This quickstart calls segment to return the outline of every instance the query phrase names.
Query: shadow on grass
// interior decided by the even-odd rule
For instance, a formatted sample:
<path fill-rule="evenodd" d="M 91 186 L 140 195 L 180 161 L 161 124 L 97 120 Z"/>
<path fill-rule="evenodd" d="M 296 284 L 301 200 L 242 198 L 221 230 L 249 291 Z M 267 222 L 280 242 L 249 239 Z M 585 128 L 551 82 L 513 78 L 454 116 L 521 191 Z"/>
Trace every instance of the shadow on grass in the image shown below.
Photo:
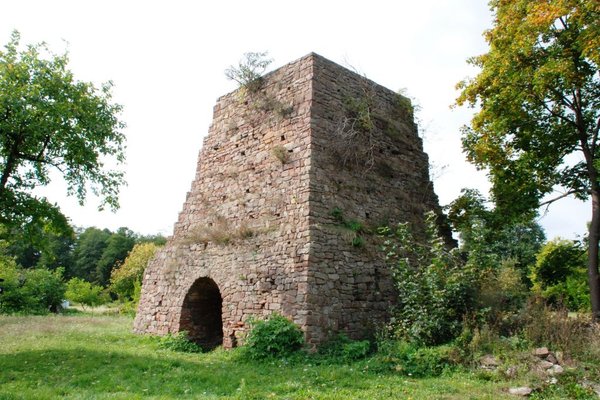
<path fill-rule="evenodd" d="M 98 399 L 144 399 L 149 398 L 172 399 L 190 398 L 211 399 L 257 399 L 274 398 L 297 399 L 337 399 L 346 398 L 379 399 L 398 398 L 390 395 L 400 393 L 412 386 L 419 386 L 419 382 L 413 382 L 403 388 L 398 388 L 399 378 L 391 376 L 383 377 L 358 371 L 350 366 L 287 365 L 280 362 L 256 363 L 241 361 L 233 352 L 217 351 L 213 353 L 196 355 L 159 351 L 144 355 L 117 351 L 98 351 L 78 347 L 70 349 L 52 349 L 36 351 L 23 351 L 0 355 L 0 399 L 54 399 L 59 398 Z"/>
<path fill-rule="evenodd" d="M 24 351 L 7 355 L 0 355 L 0 398 L 59 398 L 66 397 L 89 398 L 108 397 L 115 398 L 178 397 L 203 395 L 207 397 L 229 396 L 235 394 L 240 385 L 240 380 L 228 378 L 223 365 L 219 365 L 188 361 L 170 357 L 154 357 L 130 355 L 126 353 L 91 351 L 87 349 L 76 348 L 71 350 Z"/>

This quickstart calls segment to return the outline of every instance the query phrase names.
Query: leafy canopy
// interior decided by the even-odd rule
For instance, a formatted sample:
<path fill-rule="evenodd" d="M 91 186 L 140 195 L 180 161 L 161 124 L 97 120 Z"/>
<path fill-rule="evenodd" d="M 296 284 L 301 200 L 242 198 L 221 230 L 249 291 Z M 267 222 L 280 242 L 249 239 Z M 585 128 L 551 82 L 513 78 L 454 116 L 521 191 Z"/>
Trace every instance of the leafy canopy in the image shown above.
<path fill-rule="evenodd" d="M 110 298 L 103 290 L 103 286 L 96 285 L 78 278 L 72 278 L 67 282 L 65 295 L 66 299 L 79 303 L 83 305 L 92 307 L 107 303 Z"/>
<path fill-rule="evenodd" d="M 159 246 L 151 242 L 146 243 L 139 243 L 135 245 L 123 263 L 119 267 L 112 270 L 110 281 L 110 290 L 118 296 L 120 300 L 125 301 L 134 299 L 136 286 L 141 286 L 142 279 L 144 271 L 149 262 L 154 256 Z"/>
<path fill-rule="evenodd" d="M 470 59 L 469 63 L 482 69 L 476 77 L 459 83 L 458 87 L 462 92 L 456 103 L 479 108 L 469 127 L 464 128 L 462 140 L 468 159 L 478 167 L 488 169 L 496 208 L 506 217 L 534 213 L 538 207 L 571 195 L 581 199 L 592 198 L 592 216 L 589 228 L 588 281 L 594 319 L 600 320 L 600 275 L 598 269 L 600 234 L 600 155 L 598 148 L 600 121 L 600 4 L 597 0 L 491 0 L 490 5 L 495 14 L 494 27 L 485 34 L 490 47 L 487 53 Z M 551 199 L 543 198 L 554 190 L 561 190 L 561 195 Z"/>
<path fill-rule="evenodd" d="M 58 268 L 54 272 L 43 268 L 31 269 L 23 269 L 12 259 L 0 254 L 0 277 L 5 280 L 2 283 L 3 291 L 0 297 L 0 314 L 22 313 L 29 314 L 44 314 L 50 311 L 58 311 L 64 297 L 65 287 L 62 277 L 63 273 L 63 268 Z"/>
<path fill-rule="evenodd" d="M 30 193 L 34 187 L 47 185 L 51 179 L 51 170 L 59 171 L 66 183 L 68 195 L 74 195 L 82 204 L 89 190 L 101 198 L 100 208 L 107 205 L 114 209 L 118 207 L 119 187 L 124 183 L 123 172 L 106 168 L 105 163 L 109 160 L 114 160 L 118 163 L 124 162 L 124 146 L 125 138 L 121 131 L 125 124 L 118 119 L 122 107 L 112 102 L 111 93 L 112 83 L 108 82 L 97 88 L 91 83 L 78 81 L 67 67 L 69 54 L 55 55 L 43 43 L 20 48 L 20 34 L 15 31 L 5 49 L 0 52 L 0 223 L 18 225 L 29 221 L 37 214 L 52 214 L 53 207 L 44 199 L 36 197 Z"/>
<path fill-rule="evenodd" d="M 555 0 L 542 2 L 523 0 L 494 0 L 489 3 L 496 15 L 494 28 L 486 32 L 485 37 L 491 47 L 488 53 L 470 59 L 469 63 L 482 69 L 479 75 L 458 85 L 462 92 L 456 103 L 460 105 L 467 104 L 480 107 L 469 128 L 463 130 L 463 147 L 470 161 L 481 168 L 489 168 L 497 207 L 509 211 L 523 212 L 536 208 L 541 198 L 558 185 L 581 198 L 588 198 L 593 178 L 597 180 L 598 160 L 597 144 L 600 113 L 600 79 L 598 72 L 600 57 L 600 3 L 588 0 Z M 568 157 L 575 152 L 581 153 L 576 157 Z"/>

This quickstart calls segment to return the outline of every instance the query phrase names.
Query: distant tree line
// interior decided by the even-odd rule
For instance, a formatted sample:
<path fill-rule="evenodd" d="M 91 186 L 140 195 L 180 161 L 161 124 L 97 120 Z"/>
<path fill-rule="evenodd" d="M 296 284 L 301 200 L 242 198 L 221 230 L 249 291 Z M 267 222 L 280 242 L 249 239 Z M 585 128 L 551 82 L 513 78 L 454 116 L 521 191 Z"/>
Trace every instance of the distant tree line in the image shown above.
<path fill-rule="evenodd" d="M 0 225 L 0 275 L 4 292 L 0 301 L 0 312 L 10 312 L 41 313 L 57 310 L 64 298 L 88 305 L 97 305 L 118 297 L 124 303 L 133 300 L 135 286 L 141 283 L 141 273 L 157 248 L 165 243 L 166 239 L 160 235 L 140 235 L 125 227 L 120 228 L 115 231 L 93 227 L 83 228 L 73 228 L 65 224 L 60 231 L 37 226 L 33 235 L 27 236 L 32 229 L 21 230 Z M 139 255 L 132 255 L 129 265 L 125 265 L 127 258 L 137 246 L 141 248 L 133 253 L 144 251 L 144 262 L 140 268 Z M 128 271 L 133 269 L 137 272 L 132 276 L 126 272 L 115 273 L 120 267 Z M 110 285 L 116 282 L 114 290 Z M 111 280 L 111 275 L 119 276 Z"/>

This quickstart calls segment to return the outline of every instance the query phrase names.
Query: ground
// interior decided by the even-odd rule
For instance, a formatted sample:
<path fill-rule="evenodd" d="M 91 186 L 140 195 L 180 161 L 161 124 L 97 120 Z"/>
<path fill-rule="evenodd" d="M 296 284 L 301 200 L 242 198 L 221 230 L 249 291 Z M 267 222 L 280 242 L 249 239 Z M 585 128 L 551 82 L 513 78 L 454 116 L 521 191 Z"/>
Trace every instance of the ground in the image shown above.
<path fill-rule="evenodd" d="M 218 349 L 204 354 L 181 353 L 160 349 L 156 338 L 131 334 L 132 318 L 123 316 L 73 315 L 69 316 L 0 316 L 0 399 L 198 399 L 491 399 L 514 398 L 506 393 L 509 383 L 502 381 L 489 381 L 469 372 L 450 372 L 437 378 L 412 379 L 391 372 L 379 373 L 369 371 L 368 362 L 362 361 L 350 364 L 318 365 L 311 363 L 288 363 L 281 361 L 266 363 L 252 363 L 241 360 L 239 350 L 227 351 Z"/>

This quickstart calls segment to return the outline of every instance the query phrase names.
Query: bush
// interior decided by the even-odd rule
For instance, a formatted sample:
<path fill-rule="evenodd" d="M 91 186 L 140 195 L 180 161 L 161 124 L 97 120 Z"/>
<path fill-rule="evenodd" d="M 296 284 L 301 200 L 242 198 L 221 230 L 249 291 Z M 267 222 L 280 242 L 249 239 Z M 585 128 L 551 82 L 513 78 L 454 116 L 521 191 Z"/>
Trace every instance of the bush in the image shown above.
<path fill-rule="evenodd" d="M 536 263 L 531 272 L 533 283 L 538 285 L 543 289 L 549 286 L 562 282 L 577 269 L 585 266 L 585 252 L 577 242 L 559 239 L 555 239 L 545 244 L 537 255 Z"/>
<path fill-rule="evenodd" d="M 551 304 L 558 306 L 563 305 L 574 311 L 586 311 L 590 309 L 585 252 L 578 242 L 556 239 L 547 243 L 538 254 L 536 263 L 531 270 L 531 279 L 534 285 L 532 289 Z"/>
<path fill-rule="evenodd" d="M 481 319 L 500 334 L 506 336 L 514 334 L 520 329 L 519 315 L 529 293 L 522 279 L 521 273 L 517 268 L 514 260 L 506 260 L 501 263 L 500 267 L 495 269 L 491 268 L 486 269 L 480 273 L 477 305 Z"/>
<path fill-rule="evenodd" d="M 373 359 L 375 363 L 379 364 L 379 368 L 390 370 L 409 376 L 418 377 L 429 377 L 441 375 L 443 371 L 456 365 L 456 359 L 458 359 L 458 351 L 452 346 L 447 345 L 428 347 L 419 347 L 414 344 L 405 341 L 386 340 L 378 342 L 378 353 Z"/>
<path fill-rule="evenodd" d="M 268 58 L 267 59 L 268 52 L 249 52 L 244 54 L 243 59 L 239 62 L 237 66 L 231 66 L 224 72 L 227 78 L 236 82 L 247 92 L 254 93 L 260 89 L 262 82 L 262 75 L 273 60 Z"/>
<path fill-rule="evenodd" d="M 566 306 L 568 310 L 574 311 L 585 312 L 590 311 L 591 308 L 587 273 L 583 268 L 567 277 L 565 281 L 546 288 L 541 294 L 550 304 Z"/>
<path fill-rule="evenodd" d="M 43 314 L 50 311 L 57 312 L 60 308 L 65 292 L 65 286 L 62 279 L 63 269 L 59 268 L 53 271 L 44 268 L 34 269 L 23 269 L 12 259 L 5 257 L 0 257 L 0 278 L 4 279 L 3 286 L 4 290 L 0 297 L 0 313 L 14 313 Z"/>
<path fill-rule="evenodd" d="M 427 238 L 423 241 L 416 240 L 406 224 L 399 224 L 394 232 L 388 228 L 380 228 L 379 233 L 385 238 L 384 247 L 387 262 L 391 265 L 395 284 L 398 294 L 398 303 L 387 331 L 393 338 L 421 345 L 434 345 L 448 342 L 461 333 L 463 317 L 474 305 L 474 291 L 476 280 L 475 272 L 462 261 L 455 250 L 448 250 L 442 238 L 438 235 L 434 213 L 429 213 L 426 220 L 428 225 Z"/>
<path fill-rule="evenodd" d="M 80 278 L 73 278 L 67 282 L 65 296 L 68 300 L 92 307 L 108 303 L 110 298 L 106 292 L 105 294 L 103 287 L 95 285 Z"/>
<path fill-rule="evenodd" d="M 175 334 L 170 334 L 170 333 L 163 337 L 159 338 L 159 347 L 162 349 L 174 351 L 178 352 L 193 353 L 200 353 L 203 351 L 202 347 L 195 343 L 189 340 L 188 331 L 181 331 Z"/>
<path fill-rule="evenodd" d="M 275 313 L 265 320 L 258 320 L 250 321 L 251 329 L 246 339 L 245 348 L 246 355 L 251 359 L 279 358 L 289 356 L 298 351 L 304 346 L 304 337 L 302 332 L 298 326 L 283 316 Z"/>
<path fill-rule="evenodd" d="M 333 361 L 350 362 L 366 357 L 368 355 L 371 346 L 369 340 L 356 341 L 352 340 L 343 334 L 338 334 L 328 341 L 319 347 L 318 352 L 321 355 Z"/>

